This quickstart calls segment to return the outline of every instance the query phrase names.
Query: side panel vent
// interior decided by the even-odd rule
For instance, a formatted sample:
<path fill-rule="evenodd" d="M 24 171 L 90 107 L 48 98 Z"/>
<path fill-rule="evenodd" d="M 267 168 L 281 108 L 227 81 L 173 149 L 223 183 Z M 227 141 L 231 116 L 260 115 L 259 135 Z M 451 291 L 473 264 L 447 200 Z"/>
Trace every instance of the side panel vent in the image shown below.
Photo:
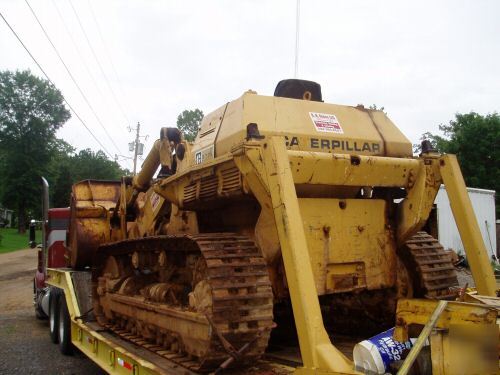
<path fill-rule="evenodd" d="M 212 175 L 206 176 L 191 182 L 183 188 L 183 204 L 192 204 L 196 202 L 216 200 L 218 198 L 228 198 L 244 194 L 243 187 L 243 178 L 238 168 L 234 165 L 223 169 L 218 169 Z"/>
<path fill-rule="evenodd" d="M 215 176 L 205 177 L 207 178 L 202 178 L 200 182 L 200 186 L 199 199 L 203 200 L 207 200 L 213 198 L 215 198 L 217 194 L 217 190 L 218 182 L 217 176 L 213 175 Z"/>
<path fill-rule="evenodd" d="M 192 183 L 184 187 L 184 203 L 190 203 L 196 200 L 197 183 L 195 182 Z"/>
<path fill-rule="evenodd" d="M 233 192 L 240 191 L 242 185 L 241 176 L 240 172 L 238 168 L 234 167 L 235 168 L 225 169 L 220 172 L 222 179 L 222 185 L 220 190 L 220 194 L 224 196 L 228 195 Z"/>

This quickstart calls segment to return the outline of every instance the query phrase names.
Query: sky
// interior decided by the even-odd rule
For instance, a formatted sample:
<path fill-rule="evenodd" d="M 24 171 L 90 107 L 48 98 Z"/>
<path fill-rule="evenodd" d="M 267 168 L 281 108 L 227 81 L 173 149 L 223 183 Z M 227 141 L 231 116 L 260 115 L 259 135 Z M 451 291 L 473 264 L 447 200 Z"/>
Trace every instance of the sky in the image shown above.
<path fill-rule="evenodd" d="M 278 80 L 294 77 L 296 30 L 296 0 L 180 1 L 82 0 L 27 0 L 87 99 L 88 104 L 59 60 L 33 15 L 26 0 L 0 0 L 0 11 L 79 115 L 112 156 L 118 153 L 121 166 L 132 169 L 127 143 L 134 141 L 134 133 L 128 130 L 140 122 L 146 153 L 157 138 L 162 126 L 175 126 L 177 115 L 184 110 L 199 108 L 207 114 L 250 88 L 263 95 L 272 95 Z M 439 124 L 447 123 L 458 113 L 473 111 L 484 114 L 500 111 L 500 1 L 328 1 L 302 0 L 300 4 L 298 66 L 298 78 L 313 80 L 321 84 L 325 102 L 349 105 L 361 104 L 383 106 L 391 119 L 414 144 L 425 131 L 437 133 Z M 34 74 L 43 75 L 0 18 L 0 70 L 30 69 Z M 90 148 L 97 151 L 100 147 L 74 114 L 57 134 L 78 149 Z"/>

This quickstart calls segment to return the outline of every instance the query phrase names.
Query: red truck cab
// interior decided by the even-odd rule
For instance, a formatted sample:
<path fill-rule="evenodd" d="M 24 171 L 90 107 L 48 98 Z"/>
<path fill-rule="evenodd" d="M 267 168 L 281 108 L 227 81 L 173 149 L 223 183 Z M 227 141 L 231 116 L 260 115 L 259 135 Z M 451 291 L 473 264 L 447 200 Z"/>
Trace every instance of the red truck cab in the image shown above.
<path fill-rule="evenodd" d="M 34 294 L 34 304 L 36 317 L 40 319 L 48 317 L 49 313 L 49 304 L 50 290 L 46 284 L 47 272 L 47 267 L 52 268 L 63 268 L 67 266 L 66 249 L 66 240 L 69 226 L 70 214 L 70 208 L 48 208 L 48 182 L 42 177 L 44 193 L 43 200 L 42 242 L 36 246 L 34 235 L 36 222 L 32 221 L 30 228 L 30 246 L 38 248 L 38 262 L 33 284 Z"/>

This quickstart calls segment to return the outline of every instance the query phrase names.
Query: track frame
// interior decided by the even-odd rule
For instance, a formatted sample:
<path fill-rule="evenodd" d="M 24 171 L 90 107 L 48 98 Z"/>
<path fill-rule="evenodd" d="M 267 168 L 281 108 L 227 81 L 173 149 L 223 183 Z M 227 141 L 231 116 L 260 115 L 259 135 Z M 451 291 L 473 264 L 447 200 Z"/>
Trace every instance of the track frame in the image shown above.
<path fill-rule="evenodd" d="M 94 269 L 93 279 L 98 281 L 97 294 L 94 298 L 94 306 L 99 306 L 98 321 L 111 331 L 147 349 L 166 357 L 191 370 L 204 372 L 213 370 L 232 357 L 238 357 L 238 363 L 252 363 L 264 353 L 273 326 L 273 295 L 265 261 L 253 241 L 245 236 L 229 233 L 206 233 L 195 235 L 168 235 L 126 240 L 104 245 L 99 248 L 100 264 L 106 264 L 109 257 L 124 265 L 130 255 L 142 253 L 154 257 L 166 252 L 177 257 L 178 262 L 182 257 L 195 256 L 205 264 L 205 283 L 210 286 L 211 300 L 210 307 L 197 312 L 187 305 L 168 305 L 168 302 L 154 302 L 139 295 L 126 295 L 106 290 L 106 270 Z M 141 337 L 142 330 L 128 329 L 128 325 L 156 325 L 155 337 Z M 122 280 L 125 276 L 120 275 L 115 278 Z M 136 309 L 132 314 L 130 306 Z"/>
<path fill-rule="evenodd" d="M 139 355 L 135 349 L 122 340 L 118 339 L 106 334 L 105 329 L 98 327 L 94 324 L 86 322 L 80 310 L 80 306 L 72 276 L 73 273 L 85 271 L 76 271 L 69 269 L 47 269 L 48 279 L 47 283 L 51 286 L 63 290 L 66 297 L 66 301 L 71 320 L 71 338 L 72 344 L 105 371 L 111 374 L 124 374 L 128 375 L 132 374 L 151 375 L 163 374 L 172 375 L 179 373 L 179 365 L 163 360 L 160 366 L 152 360 L 146 359 L 144 355 Z M 186 369 L 186 374 L 195 374 L 190 372 Z"/>

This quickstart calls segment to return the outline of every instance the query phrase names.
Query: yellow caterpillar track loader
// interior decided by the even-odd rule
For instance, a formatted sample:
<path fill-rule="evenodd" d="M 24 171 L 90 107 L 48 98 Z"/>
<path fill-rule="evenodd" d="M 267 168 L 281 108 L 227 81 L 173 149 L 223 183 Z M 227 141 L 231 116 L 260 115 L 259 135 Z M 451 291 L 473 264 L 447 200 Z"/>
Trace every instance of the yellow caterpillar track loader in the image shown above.
<path fill-rule="evenodd" d="M 93 311 L 100 325 L 154 352 L 176 353 L 167 357 L 186 369 L 199 372 L 250 364 L 265 353 L 273 332 L 297 331 L 303 373 L 356 373 L 352 362 L 329 340 L 332 330 L 378 329 L 394 326 L 397 302 L 401 299 L 422 298 L 444 300 L 455 299 L 456 274 L 450 259 L 438 241 L 423 231 L 441 183 L 446 185 L 479 293 L 494 296 L 496 286 L 455 156 L 439 154 L 425 141 L 420 156 L 414 158 L 411 143 L 382 111 L 323 102 L 320 85 L 311 81 L 285 80 L 279 83 L 272 97 L 249 91 L 205 116 L 194 143 L 186 142 L 177 128 L 163 128 L 137 176 L 123 178 L 121 182 L 84 181 L 73 186 L 69 246 L 71 264 L 74 269 L 92 268 Z"/>

